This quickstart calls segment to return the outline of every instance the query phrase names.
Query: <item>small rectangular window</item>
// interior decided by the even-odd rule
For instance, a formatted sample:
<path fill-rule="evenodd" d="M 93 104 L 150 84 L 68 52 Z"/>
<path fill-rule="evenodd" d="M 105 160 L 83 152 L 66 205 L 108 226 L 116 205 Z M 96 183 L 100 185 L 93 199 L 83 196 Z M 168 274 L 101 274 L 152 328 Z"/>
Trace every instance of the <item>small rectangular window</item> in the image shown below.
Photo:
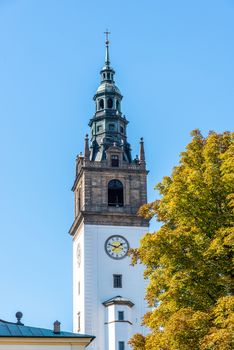
<path fill-rule="evenodd" d="M 119 341 L 118 344 L 118 350 L 125 350 L 125 345 L 124 341 Z"/>
<path fill-rule="evenodd" d="M 119 321 L 123 321 L 124 319 L 124 311 L 118 311 L 118 319 Z"/>
<path fill-rule="evenodd" d="M 119 132 L 124 133 L 124 129 L 121 125 L 120 130 L 121 131 Z"/>
<path fill-rule="evenodd" d="M 102 125 L 98 125 L 100 126 L 97 126 L 97 132 L 100 132 L 102 129 Z"/>
<path fill-rule="evenodd" d="M 81 331 L 80 330 L 81 323 L 80 320 L 80 312 L 78 312 L 77 316 L 78 314 L 78 321 L 77 332 Z"/>
<path fill-rule="evenodd" d="M 109 124 L 109 129 L 110 131 L 114 131 L 115 129 L 115 124 Z"/>
<path fill-rule="evenodd" d="M 114 167 L 118 167 L 119 165 L 119 159 L 118 155 L 112 155 L 111 158 L 111 166 Z"/>
<path fill-rule="evenodd" d="M 114 274 L 113 277 L 113 287 L 116 288 L 122 288 L 122 275 L 116 274 Z"/>

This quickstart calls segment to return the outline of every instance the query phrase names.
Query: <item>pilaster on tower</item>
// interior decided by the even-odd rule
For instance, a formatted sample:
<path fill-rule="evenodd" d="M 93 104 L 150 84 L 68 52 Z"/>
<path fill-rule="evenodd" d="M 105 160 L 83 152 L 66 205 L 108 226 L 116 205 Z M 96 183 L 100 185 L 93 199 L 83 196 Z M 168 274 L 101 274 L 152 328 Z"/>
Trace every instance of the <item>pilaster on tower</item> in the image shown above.
<path fill-rule="evenodd" d="M 144 142 L 143 137 L 141 137 L 140 142 L 140 159 L 139 157 L 140 164 L 144 164 L 145 166 L 145 157 Z"/>
<path fill-rule="evenodd" d="M 85 149 L 84 156 L 86 160 L 89 160 L 90 156 L 89 142 L 89 138 L 87 133 L 86 135 L 85 140 Z"/>

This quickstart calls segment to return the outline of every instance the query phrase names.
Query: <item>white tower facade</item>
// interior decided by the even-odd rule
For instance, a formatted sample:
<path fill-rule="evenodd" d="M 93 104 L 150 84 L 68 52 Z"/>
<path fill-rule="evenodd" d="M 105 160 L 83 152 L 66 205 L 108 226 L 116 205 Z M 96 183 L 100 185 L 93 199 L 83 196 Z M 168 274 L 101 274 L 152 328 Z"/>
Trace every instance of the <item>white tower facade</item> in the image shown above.
<path fill-rule="evenodd" d="M 121 104 L 122 96 L 114 81 L 114 70 L 110 67 L 109 52 L 109 43 L 107 39 L 105 64 L 101 72 L 101 83 L 94 97 L 96 108 L 95 114 L 89 123 L 91 130 L 91 143 L 86 134 L 84 157 L 81 153 L 77 158 L 76 165 L 76 175 L 73 187 L 75 198 L 75 219 L 70 230 L 73 240 L 73 331 L 95 335 L 96 339 L 90 344 L 89 349 L 98 350 L 129 350 L 128 340 L 136 333 L 146 334 L 146 330 L 141 325 L 142 318 L 147 310 L 147 305 L 144 299 L 146 283 L 143 277 L 143 265 L 130 266 L 131 259 L 128 255 L 129 249 L 138 247 L 141 237 L 148 229 L 148 221 L 138 216 L 138 208 L 147 202 L 146 183 L 147 173 L 145 159 L 143 138 L 140 142 L 140 157 L 133 160 L 131 156 L 131 149 L 127 139 L 126 127 L 128 122 L 121 112 Z"/>

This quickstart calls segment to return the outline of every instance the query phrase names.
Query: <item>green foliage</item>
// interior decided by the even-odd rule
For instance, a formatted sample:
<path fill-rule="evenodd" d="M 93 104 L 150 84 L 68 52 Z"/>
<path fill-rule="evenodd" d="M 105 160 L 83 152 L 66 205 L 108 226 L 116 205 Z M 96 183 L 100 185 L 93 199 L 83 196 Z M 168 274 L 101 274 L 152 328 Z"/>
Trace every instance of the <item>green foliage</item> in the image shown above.
<path fill-rule="evenodd" d="M 130 342 L 134 350 L 168 350 L 205 350 L 227 350 L 233 347 L 231 336 L 233 329 L 233 294 L 234 289 L 232 271 L 234 232 L 233 226 L 234 206 L 234 145 L 233 141 L 234 133 L 227 133 L 219 134 L 212 132 L 205 138 L 196 129 L 192 134 L 192 140 L 181 155 L 180 164 L 174 168 L 171 176 L 163 178 L 162 182 L 155 187 L 160 191 L 161 199 L 140 208 L 140 214 L 148 218 L 155 216 L 162 224 L 161 228 L 153 234 L 148 233 L 144 236 L 138 249 L 132 251 L 132 260 L 133 264 L 139 261 L 146 266 L 145 277 L 149 279 L 146 298 L 153 311 L 146 314 L 143 323 L 152 330 L 144 340 L 139 341 L 139 335 L 135 335 Z"/>

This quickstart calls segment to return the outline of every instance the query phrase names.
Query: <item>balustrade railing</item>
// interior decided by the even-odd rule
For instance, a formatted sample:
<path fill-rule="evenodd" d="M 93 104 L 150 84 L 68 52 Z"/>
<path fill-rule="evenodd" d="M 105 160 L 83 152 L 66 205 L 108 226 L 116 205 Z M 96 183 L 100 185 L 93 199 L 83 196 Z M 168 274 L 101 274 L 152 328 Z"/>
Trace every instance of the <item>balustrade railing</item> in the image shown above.
<path fill-rule="evenodd" d="M 99 212 L 120 213 L 135 214 L 138 212 L 139 208 L 139 206 L 122 205 L 114 205 L 114 202 L 113 205 L 95 204 L 84 205 L 81 210 L 81 212 Z"/>

